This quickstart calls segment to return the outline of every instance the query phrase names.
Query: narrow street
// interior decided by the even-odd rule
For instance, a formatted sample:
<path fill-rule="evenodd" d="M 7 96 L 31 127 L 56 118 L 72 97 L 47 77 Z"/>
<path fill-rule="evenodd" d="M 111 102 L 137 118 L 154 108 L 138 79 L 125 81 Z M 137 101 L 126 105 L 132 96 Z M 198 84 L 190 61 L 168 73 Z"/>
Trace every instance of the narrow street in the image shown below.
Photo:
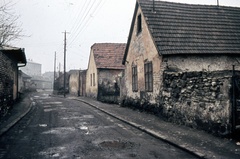
<path fill-rule="evenodd" d="M 163 159 L 174 158 L 196 158 L 181 150 L 154 138 L 143 132 L 107 115 L 102 112 L 79 101 L 63 98 L 50 96 L 45 92 L 39 92 L 32 95 L 33 105 L 32 111 L 4 135 L 0 139 L 0 158 L 5 159 L 13 159 L 17 158 L 24 159 L 61 158 L 97 159 L 102 158 L 120 158 L 124 159 L 129 158 L 159 158 Z"/>

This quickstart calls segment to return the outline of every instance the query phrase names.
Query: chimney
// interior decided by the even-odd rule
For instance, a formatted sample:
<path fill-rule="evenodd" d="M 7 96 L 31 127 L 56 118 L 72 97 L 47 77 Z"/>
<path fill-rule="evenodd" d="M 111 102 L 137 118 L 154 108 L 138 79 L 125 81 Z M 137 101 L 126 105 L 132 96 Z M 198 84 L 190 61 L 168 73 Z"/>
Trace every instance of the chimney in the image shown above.
<path fill-rule="evenodd" d="M 219 8 L 219 0 L 217 0 L 217 5 Z"/>

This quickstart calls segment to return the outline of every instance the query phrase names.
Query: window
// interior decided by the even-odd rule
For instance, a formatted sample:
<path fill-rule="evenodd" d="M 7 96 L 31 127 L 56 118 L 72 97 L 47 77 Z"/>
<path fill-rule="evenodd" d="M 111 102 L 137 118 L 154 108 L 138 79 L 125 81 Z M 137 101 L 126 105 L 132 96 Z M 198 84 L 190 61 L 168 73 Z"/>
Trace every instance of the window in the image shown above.
<path fill-rule="evenodd" d="M 93 73 L 93 86 L 95 86 L 95 73 Z"/>
<path fill-rule="evenodd" d="M 144 68 L 145 82 L 145 90 L 149 92 L 153 91 L 153 75 L 152 62 L 148 62 L 144 64 Z"/>
<path fill-rule="evenodd" d="M 92 87 L 92 74 L 90 74 L 90 81 Z"/>
<path fill-rule="evenodd" d="M 138 81 L 137 70 L 137 66 L 133 66 L 132 69 L 132 90 L 133 92 L 137 92 L 138 90 Z"/>
<path fill-rule="evenodd" d="M 142 30 L 142 19 L 141 14 L 139 14 L 137 20 L 137 34 L 139 34 Z"/>

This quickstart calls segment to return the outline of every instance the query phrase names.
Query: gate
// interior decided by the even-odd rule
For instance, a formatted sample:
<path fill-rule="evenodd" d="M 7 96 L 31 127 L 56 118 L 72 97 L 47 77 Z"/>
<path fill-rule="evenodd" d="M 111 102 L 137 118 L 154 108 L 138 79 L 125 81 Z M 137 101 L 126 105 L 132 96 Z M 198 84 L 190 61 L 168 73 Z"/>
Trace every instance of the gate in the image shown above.
<path fill-rule="evenodd" d="M 239 71 L 235 71 L 235 67 L 233 64 L 233 68 L 232 85 L 232 132 L 235 133 L 240 131 L 240 73 Z"/>

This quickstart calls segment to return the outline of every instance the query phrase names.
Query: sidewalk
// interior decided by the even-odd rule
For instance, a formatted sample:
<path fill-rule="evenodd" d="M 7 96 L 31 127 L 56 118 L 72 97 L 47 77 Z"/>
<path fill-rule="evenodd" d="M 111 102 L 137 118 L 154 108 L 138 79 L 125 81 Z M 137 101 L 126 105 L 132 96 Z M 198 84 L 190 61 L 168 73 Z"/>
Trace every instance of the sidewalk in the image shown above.
<path fill-rule="evenodd" d="M 153 115 L 122 107 L 115 105 L 102 103 L 93 99 L 88 98 L 84 97 L 68 97 L 71 99 L 79 100 L 96 108 L 104 112 L 121 120 L 126 123 L 146 132 L 147 133 L 157 138 L 165 141 L 171 144 L 188 151 L 202 158 L 215 159 L 213 158 L 220 159 L 240 159 L 240 146 L 237 145 L 236 141 L 216 137 L 203 131 L 192 129 L 188 127 L 176 125 L 162 120 L 160 118 Z"/>
<path fill-rule="evenodd" d="M 0 137 L 5 133 L 12 127 L 20 120 L 30 111 L 32 106 L 31 101 L 28 96 L 27 94 L 22 100 L 17 103 L 13 105 L 13 106 L 9 111 L 7 115 L 0 119 Z"/>

